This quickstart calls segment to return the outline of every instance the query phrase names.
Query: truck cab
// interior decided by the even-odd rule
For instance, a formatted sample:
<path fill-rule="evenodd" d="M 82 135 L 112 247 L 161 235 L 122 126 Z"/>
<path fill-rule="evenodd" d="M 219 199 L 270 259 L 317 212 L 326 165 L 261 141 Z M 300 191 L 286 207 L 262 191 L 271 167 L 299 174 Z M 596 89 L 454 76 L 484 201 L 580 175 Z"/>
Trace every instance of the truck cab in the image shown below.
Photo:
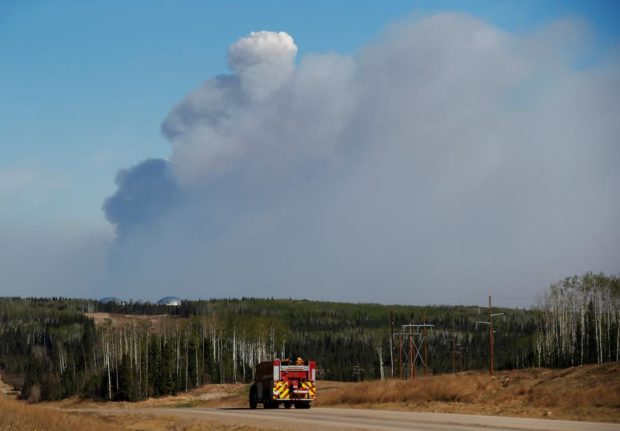
<path fill-rule="evenodd" d="M 265 408 L 278 408 L 281 403 L 286 409 L 294 405 L 298 409 L 310 408 L 312 401 L 316 399 L 316 361 L 306 361 L 299 357 L 294 362 L 289 359 L 277 359 L 256 364 L 254 381 L 250 388 L 249 397 L 249 407 L 255 409 L 259 403 Z"/>

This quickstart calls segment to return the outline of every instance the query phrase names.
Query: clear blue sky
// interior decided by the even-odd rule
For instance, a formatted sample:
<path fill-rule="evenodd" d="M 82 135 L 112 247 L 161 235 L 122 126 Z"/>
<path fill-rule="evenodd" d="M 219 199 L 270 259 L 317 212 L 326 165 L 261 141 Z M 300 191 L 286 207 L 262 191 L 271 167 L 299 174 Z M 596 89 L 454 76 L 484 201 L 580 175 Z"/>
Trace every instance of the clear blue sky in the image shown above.
<path fill-rule="evenodd" d="M 0 205 L 0 228 L 61 223 L 95 225 L 104 223 L 100 208 L 103 199 L 115 191 L 113 180 L 117 170 L 150 157 L 165 157 L 169 152 L 169 145 L 160 134 L 159 125 L 175 102 L 210 76 L 227 72 L 225 55 L 229 44 L 254 30 L 281 30 L 292 34 L 301 53 L 333 51 L 352 53 L 379 34 L 388 25 L 414 12 L 425 14 L 446 10 L 462 10 L 511 31 L 528 31 L 560 17 L 575 16 L 590 21 L 596 48 L 605 51 L 620 38 L 619 1 L 348 1 L 184 1 L 39 1 L 5 0 L 0 3 Z"/>

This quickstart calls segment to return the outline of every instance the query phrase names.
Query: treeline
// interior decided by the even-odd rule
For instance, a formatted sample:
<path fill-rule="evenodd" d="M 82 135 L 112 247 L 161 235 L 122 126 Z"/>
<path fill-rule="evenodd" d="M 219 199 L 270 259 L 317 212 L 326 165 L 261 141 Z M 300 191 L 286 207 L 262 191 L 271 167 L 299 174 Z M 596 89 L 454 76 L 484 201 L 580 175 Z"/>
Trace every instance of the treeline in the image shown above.
<path fill-rule="evenodd" d="M 317 359 L 323 379 L 347 380 L 390 376 L 398 354 L 390 347 L 390 312 L 395 326 L 424 319 L 436 325 L 429 333 L 430 372 L 435 373 L 450 371 L 451 343 L 446 340 L 458 337 L 461 345 L 467 347 L 459 364 L 462 368 L 483 368 L 488 354 L 487 332 L 475 325 L 485 314 L 477 307 L 417 307 L 259 299 L 186 301 L 179 307 L 145 309 L 142 303 L 116 304 L 114 311 L 121 314 L 140 314 L 149 309 L 154 316 L 169 312 L 166 318 L 157 317 L 156 325 L 141 319 L 111 320 L 97 327 L 83 313 L 98 310 L 110 311 L 109 305 L 79 300 L 6 298 L 0 301 L 0 338 L 0 365 L 10 372 L 24 375 L 23 396 L 32 400 L 61 398 L 76 394 L 88 397 L 113 400 L 134 400 L 184 391 L 205 383 L 246 382 L 252 378 L 252 368 L 257 362 L 274 357 L 302 357 Z M 506 309 L 506 319 L 498 323 L 497 346 L 509 346 L 496 355 L 499 368 L 530 366 L 533 360 L 531 338 L 537 327 L 536 312 Z M 354 365 L 363 373 L 354 375 Z"/>
<path fill-rule="evenodd" d="M 303 357 L 318 360 L 320 378 L 338 380 L 398 376 L 400 350 L 397 335 L 392 343 L 392 331 L 398 333 L 402 324 L 427 322 L 435 326 L 428 330 L 428 371 L 435 374 L 464 369 L 482 369 L 488 366 L 488 327 L 478 324 L 487 318 L 487 308 L 459 306 L 414 307 L 249 298 L 220 300 L 185 301 L 179 306 L 165 306 L 139 302 L 113 303 L 61 298 L 43 299 L 0 298 L 0 367 L 13 376 L 22 376 L 23 396 L 34 401 L 56 399 L 74 395 L 109 400 L 134 400 L 186 391 L 206 383 L 247 382 L 251 380 L 253 366 L 258 362 L 276 357 Z M 587 274 L 552 285 L 544 305 L 533 310 L 493 309 L 503 315 L 495 320 L 495 365 L 498 370 L 539 366 L 562 366 L 618 359 L 618 278 Z M 114 318 L 96 326 L 90 316 L 95 310 L 126 315 L 151 315 L 147 318 Z M 404 338 L 403 354 L 408 355 L 408 344 Z M 422 362 L 417 360 L 418 372 L 423 372 Z"/>
<path fill-rule="evenodd" d="M 536 347 L 537 363 L 540 366 L 563 367 L 591 363 L 600 363 L 620 360 L 620 277 L 588 273 L 581 276 L 569 277 L 551 286 L 541 305 L 542 313 Z"/>
<path fill-rule="evenodd" d="M 0 303 L 0 367 L 11 376 L 14 381 L 20 382 L 26 394 L 36 401 L 40 399 L 57 399 L 77 393 L 82 390 L 86 376 L 84 372 L 83 358 L 91 357 L 97 337 L 96 329 L 92 319 L 87 318 L 83 313 L 88 311 L 88 305 L 82 301 L 58 298 L 42 299 L 1 298 Z"/>

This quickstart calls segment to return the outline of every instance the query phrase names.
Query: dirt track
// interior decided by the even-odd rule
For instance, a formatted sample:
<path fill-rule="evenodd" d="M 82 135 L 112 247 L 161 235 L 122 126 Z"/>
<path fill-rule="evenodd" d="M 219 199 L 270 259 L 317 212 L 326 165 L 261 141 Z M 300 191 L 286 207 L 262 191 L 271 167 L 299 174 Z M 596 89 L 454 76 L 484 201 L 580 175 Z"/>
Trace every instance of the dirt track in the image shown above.
<path fill-rule="evenodd" d="M 4 397 L 4 398 L 8 398 L 8 393 L 12 391 L 12 388 L 8 385 L 0 378 L 0 395 Z"/>
<path fill-rule="evenodd" d="M 16 399 L 19 392 L 15 390 L 12 386 L 4 382 L 2 378 L 2 374 L 0 372 L 0 397 L 7 399 Z"/>
<path fill-rule="evenodd" d="M 425 431 L 505 431 L 509 430 L 538 431 L 620 431 L 620 425 L 597 423 L 517 418 L 436 413 L 422 413 L 333 408 L 314 408 L 310 410 L 280 409 L 274 410 L 234 408 L 228 409 L 184 408 L 137 408 L 135 409 L 80 409 L 75 411 L 95 413 L 99 415 L 122 415 L 135 414 L 174 417 L 189 419 L 216 420 L 222 423 L 241 425 L 251 425 L 267 429 L 299 431 L 312 430 L 361 430 L 384 431 L 410 430 Z"/>

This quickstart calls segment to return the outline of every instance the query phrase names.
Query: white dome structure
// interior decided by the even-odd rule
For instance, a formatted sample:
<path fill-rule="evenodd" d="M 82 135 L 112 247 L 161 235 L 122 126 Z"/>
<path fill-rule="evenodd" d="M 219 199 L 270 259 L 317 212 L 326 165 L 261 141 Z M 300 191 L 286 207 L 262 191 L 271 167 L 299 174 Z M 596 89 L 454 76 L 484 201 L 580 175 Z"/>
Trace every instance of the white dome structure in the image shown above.
<path fill-rule="evenodd" d="M 180 298 L 172 296 L 166 296 L 157 301 L 157 304 L 160 305 L 177 306 L 181 305 L 182 300 Z"/>

